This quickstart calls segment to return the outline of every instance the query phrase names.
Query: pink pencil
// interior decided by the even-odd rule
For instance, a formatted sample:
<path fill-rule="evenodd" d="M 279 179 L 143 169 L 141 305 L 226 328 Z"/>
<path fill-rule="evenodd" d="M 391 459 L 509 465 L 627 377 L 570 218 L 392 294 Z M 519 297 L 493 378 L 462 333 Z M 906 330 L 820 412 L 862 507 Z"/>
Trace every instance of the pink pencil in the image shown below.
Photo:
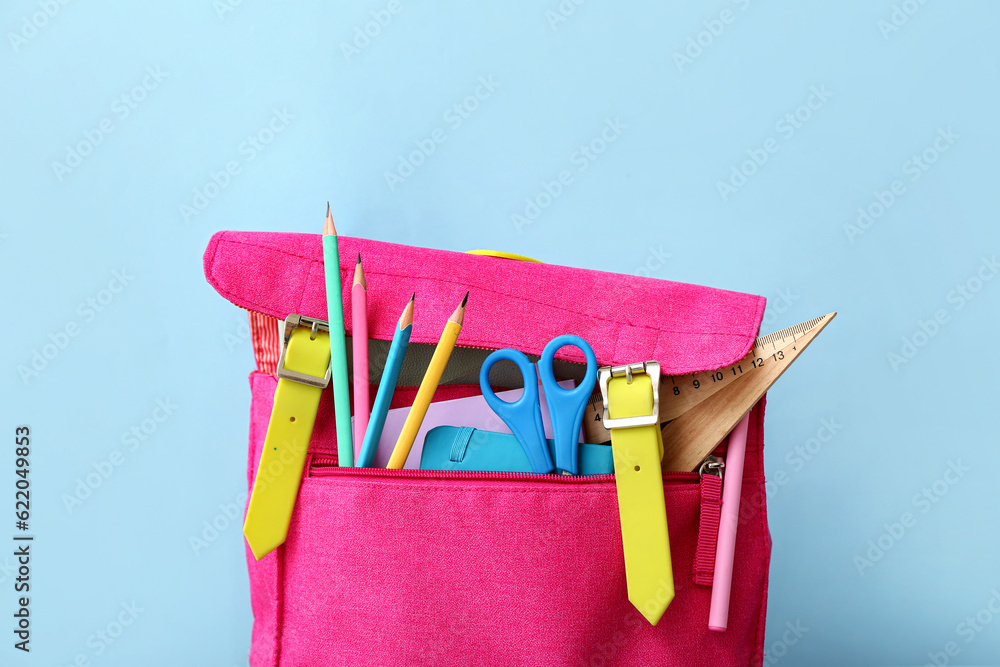
<path fill-rule="evenodd" d="M 708 626 L 710 630 L 721 632 L 727 629 L 736 538 L 737 532 L 749 418 L 749 411 L 731 432 L 729 438 L 724 470 L 725 478 L 711 599 L 710 613 Z"/>
<path fill-rule="evenodd" d="M 352 321 L 354 392 L 355 411 L 354 418 L 354 442 L 363 443 L 369 420 L 370 408 L 368 352 L 367 301 L 367 289 L 359 252 L 352 289 Z"/>

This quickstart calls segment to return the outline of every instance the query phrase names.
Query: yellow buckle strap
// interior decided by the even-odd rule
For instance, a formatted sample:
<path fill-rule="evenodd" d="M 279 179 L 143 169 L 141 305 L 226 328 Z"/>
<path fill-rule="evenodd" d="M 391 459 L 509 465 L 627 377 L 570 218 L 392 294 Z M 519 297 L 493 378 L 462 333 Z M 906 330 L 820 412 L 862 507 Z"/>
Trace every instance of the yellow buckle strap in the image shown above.
<path fill-rule="evenodd" d="M 610 368 L 606 366 L 598 371 L 605 404 L 604 426 L 610 429 L 622 534 L 628 596 L 629 600 L 652 625 L 657 624 L 674 596 L 674 590 L 661 466 L 663 447 L 658 420 L 658 397 L 659 365 L 655 362 Z"/>
<path fill-rule="evenodd" d="M 298 490 L 323 388 L 330 383 L 330 346 L 328 330 L 325 322 L 290 314 L 285 327 L 285 345 L 278 366 L 278 381 L 268 427 L 258 465 L 244 525 L 244 534 L 256 560 L 261 559 L 285 541 Z"/>

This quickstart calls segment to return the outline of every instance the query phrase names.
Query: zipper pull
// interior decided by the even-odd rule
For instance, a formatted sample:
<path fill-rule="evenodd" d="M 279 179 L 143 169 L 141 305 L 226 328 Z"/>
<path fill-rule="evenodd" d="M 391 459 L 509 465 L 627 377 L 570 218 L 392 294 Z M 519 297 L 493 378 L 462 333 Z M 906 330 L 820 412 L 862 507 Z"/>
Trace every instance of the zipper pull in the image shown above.
<path fill-rule="evenodd" d="M 708 455 L 698 468 L 699 479 L 703 479 L 706 474 L 718 476 L 721 481 L 723 478 L 723 470 L 725 466 L 724 460 L 720 457 L 713 455 Z"/>
<path fill-rule="evenodd" d="M 710 455 L 701 463 L 698 469 L 701 490 L 699 526 L 693 570 L 693 580 L 697 585 L 712 586 L 714 575 L 716 550 L 721 514 L 724 461 L 721 457 Z"/>

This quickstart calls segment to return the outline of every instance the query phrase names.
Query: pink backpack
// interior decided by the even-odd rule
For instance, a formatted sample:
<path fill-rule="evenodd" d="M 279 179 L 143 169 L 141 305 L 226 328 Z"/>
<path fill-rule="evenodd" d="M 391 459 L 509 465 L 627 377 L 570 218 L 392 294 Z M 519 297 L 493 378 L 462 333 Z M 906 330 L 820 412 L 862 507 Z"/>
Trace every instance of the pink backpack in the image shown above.
<path fill-rule="evenodd" d="M 684 472 L 663 475 L 676 596 L 657 626 L 651 626 L 628 601 L 614 476 L 528 478 L 509 474 L 338 467 L 331 391 L 324 391 L 286 543 L 258 562 L 247 548 L 254 622 L 250 662 L 253 667 L 327 666 L 493 666 L 596 667 L 682 665 L 762 665 L 770 547 L 763 477 L 763 400 L 751 412 L 728 628 L 721 633 L 708 630 L 712 555 L 718 523 L 719 485 L 715 476 Z M 418 295 L 411 344 L 435 344 L 444 323 L 466 290 L 472 291 L 459 346 L 495 349 L 509 346 L 536 356 L 553 336 L 573 332 L 590 342 L 601 366 L 657 359 L 667 376 L 726 367 L 750 351 L 763 314 L 765 298 L 669 281 L 340 237 L 347 331 L 351 333 L 349 294 L 356 254 L 361 252 L 369 290 L 369 338 L 390 341 L 403 303 L 414 290 Z M 258 368 L 249 375 L 251 392 L 248 484 L 252 484 L 272 405 L 278 345 L 277 322 L 291 313 L 327 319 L 320 235 L 221 231 L 213 236 L 204 255 L 205 277 L 223 297 L 249 311 Z M 478 383 L 441 385 L 435 401 L 479 394 Z M 409 406 L 416 387 L 399 387 L 392 407 Z"/>

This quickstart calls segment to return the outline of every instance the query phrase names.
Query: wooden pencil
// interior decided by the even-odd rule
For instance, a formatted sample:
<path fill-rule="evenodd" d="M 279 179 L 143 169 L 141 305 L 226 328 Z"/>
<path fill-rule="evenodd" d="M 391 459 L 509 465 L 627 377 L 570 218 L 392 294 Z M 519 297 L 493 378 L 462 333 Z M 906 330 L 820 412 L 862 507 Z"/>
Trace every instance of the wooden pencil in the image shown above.
<path fill-rule="evenodd" d="M 350 467 L 354 465 L 353 442 L 351 423 L 349 387 L 347 367 L 346 337 L 343 308 L 343 291 L 341 278 L 338 239 L 329 204 L 322 237 L 331 352 L 331 366 L 337 439 L 338 465 Z"/>
<path fill-rule="evenodd" d="M 394 334 L 371 413 L 369 423 L 361 446 L 357 464 L 360 467 L 374 467 L 379 444 L 390 405 L 398 380 L 412 330 L 415 292 L 404 308 Z"/>
<path fill-rule="evenodd" d="M 369 420 L 370 403 L 367 311 L 367 288 L 361 261 L 361 256 L 359 252 L 356 264 L 352 289 L 352 323 L 354 402 L 354 443 L 363 443 Z"/>
<path fill-rule="evenodd" d="M 389 468 L 399 469 L 403 468 L 421 426 L 428 407 L 438 386 L 463 324 L 465 311 L 469 293 L 467 292 L 461 303 L 448 319 L 406 419 L 387 466 Z"/>

